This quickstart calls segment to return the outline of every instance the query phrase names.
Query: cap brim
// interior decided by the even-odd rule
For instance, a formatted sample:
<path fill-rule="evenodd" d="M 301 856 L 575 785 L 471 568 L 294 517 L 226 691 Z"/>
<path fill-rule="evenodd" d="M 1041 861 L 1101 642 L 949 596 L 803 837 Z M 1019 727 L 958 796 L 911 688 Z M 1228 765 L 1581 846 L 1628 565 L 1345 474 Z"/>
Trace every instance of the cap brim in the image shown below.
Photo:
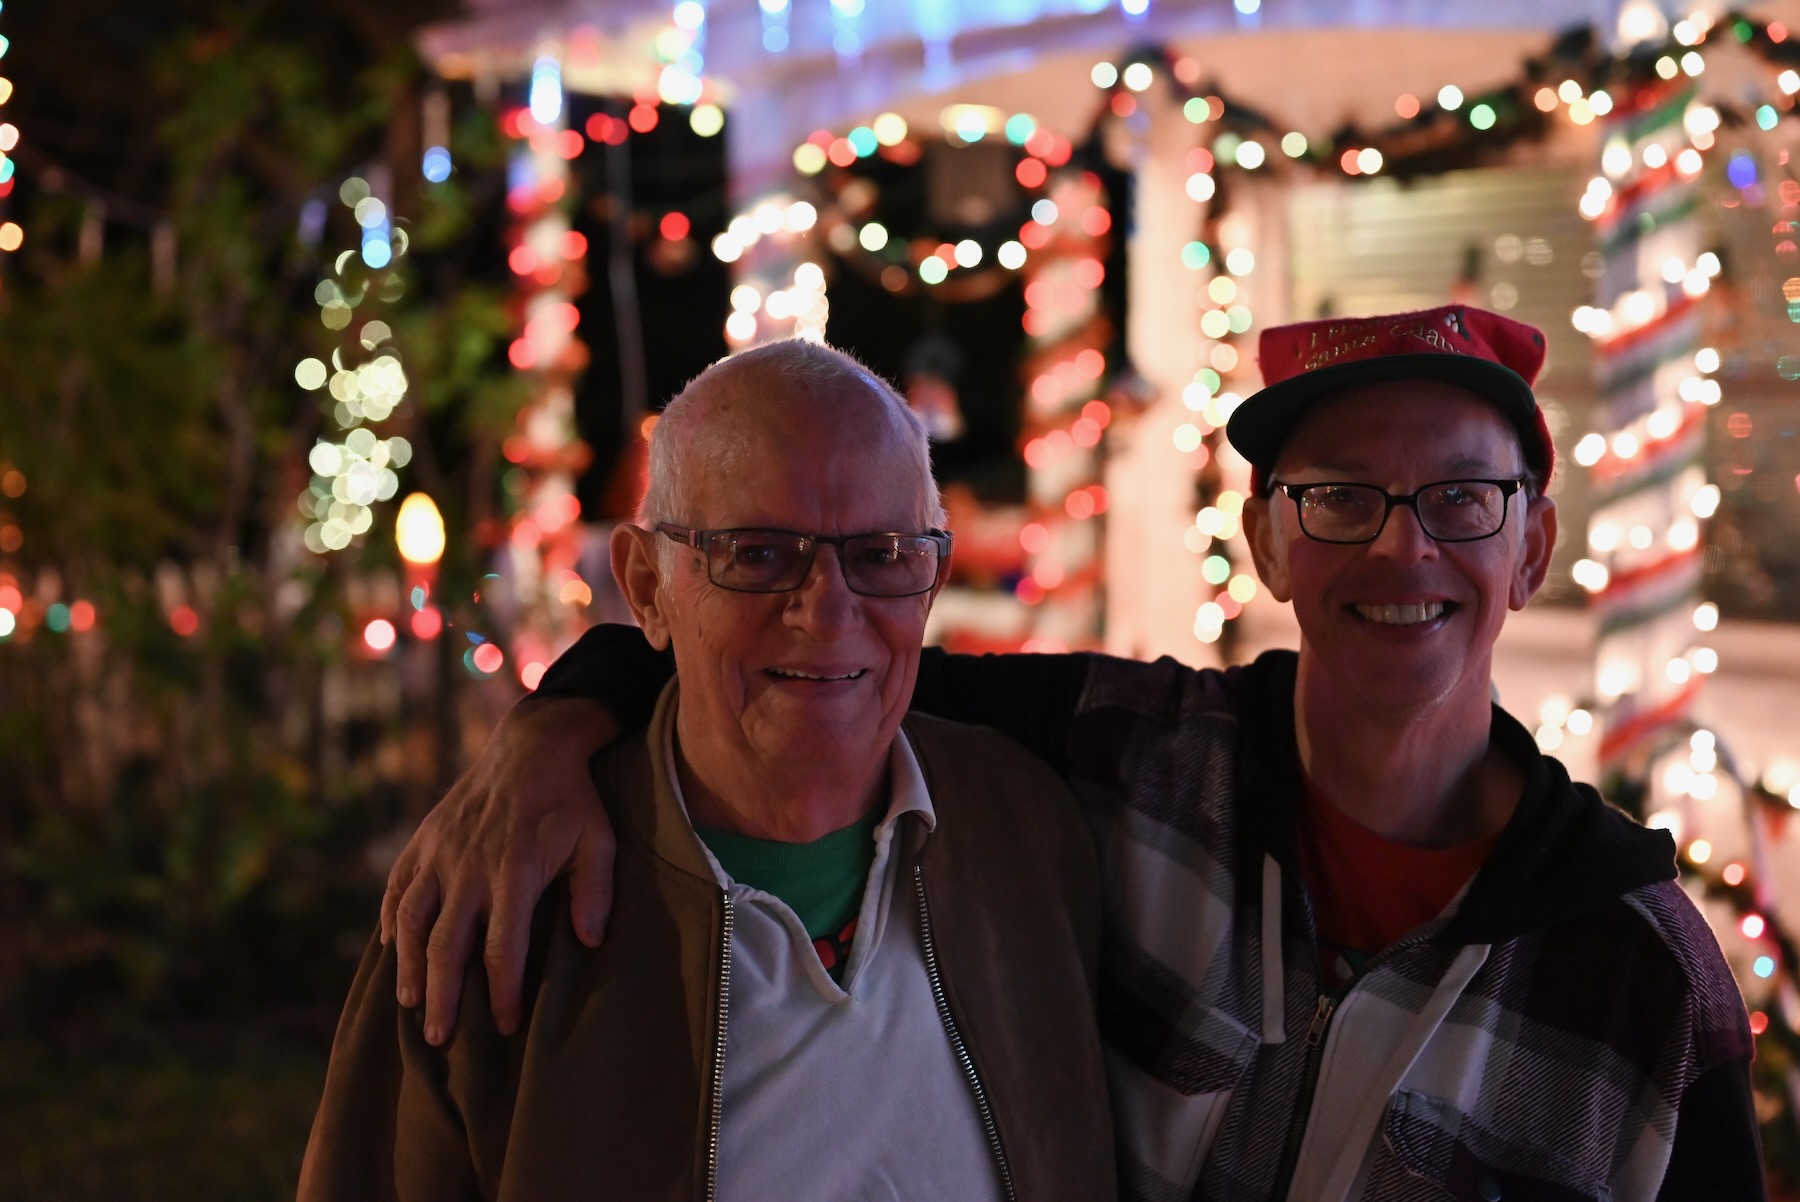
<path fill-rule="evenodd" d="M 1491 361 L 1458 355 L 1437 354 L 1391 355 L 1333 365 L 1295 376 L 1251 395 L 1234 410 L 1227 424 L 1227 439 L 1253 466 L 1268 471 L 1302 413 L 1326 395 L 1361 384 L 1402 379 L 1434 379 L 1461 385 L 1491 401 L 1519 431 L 1528 457 L 1534 459 L 1531 448 L 1536 439 L 1537 403 L 1531 387 L 1517 372 Z"/>

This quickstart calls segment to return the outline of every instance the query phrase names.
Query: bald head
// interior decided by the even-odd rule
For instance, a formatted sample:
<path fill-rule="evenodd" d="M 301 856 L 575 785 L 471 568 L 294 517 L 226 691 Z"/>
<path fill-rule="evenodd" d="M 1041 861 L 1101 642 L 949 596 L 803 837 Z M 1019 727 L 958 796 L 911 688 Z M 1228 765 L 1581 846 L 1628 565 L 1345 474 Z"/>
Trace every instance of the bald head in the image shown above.
<path fill-rule="evenodd" d="M 942 525 L 943 513 L 931 466 L 926 428 L 895 390 L 850 355 L 830 347 L 796 338 L 763 345 L 719 361 L 694 378 L 666 407 L 651 436 L 648 487 L 638 512 L 641 524 L 709 522 L 712 517 L 690 512 L 706 480 L 728 481 L 756 471 L 760 460 L 792 442 L 798 454 L 800 440 L 789 436 L 801 429 L 830 429 L 843 436 L 913 460 L 925 519 L 928 525 Z"/>

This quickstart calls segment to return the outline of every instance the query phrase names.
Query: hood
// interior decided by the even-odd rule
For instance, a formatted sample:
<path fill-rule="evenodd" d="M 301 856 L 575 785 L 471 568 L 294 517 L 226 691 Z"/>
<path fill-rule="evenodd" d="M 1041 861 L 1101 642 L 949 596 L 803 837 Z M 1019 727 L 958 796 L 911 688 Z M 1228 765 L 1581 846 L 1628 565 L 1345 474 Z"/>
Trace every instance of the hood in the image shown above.
<path fill-rule="evenodd" d="M 1495 705 L 1490 739 L 1525 770 L 1527 782 L 1519 805 L 1442 938 L 1457 942 L 1500 942 L 1595 909 L 1636 888 L 1677 878 L 1674 841 L 1667 831 L 1647 829 L 1604 800 L 1592 786 L 1572 782 L 1563 763 L 1539 752 L 1530 733 L 1512 716 Z"/>
<path fill-rule="evenodd" d="M 1519 804 L 1454 916 L 1438 939 L 1454 943 L 1498 943 L 1601 908 L 1633 889 L 1676 878 L 1673 840 L 1667 832 L 1648 830 L 1608 803 L 1591 786 L 1573 783 L 1561 762 L 1541 754 L 1527 728 L 1497 705 L 1492 710 L 1490 741 L 1521 767 L 1526 781 Z M 1295 826 L 1302 789 L 1292 707 L 1298 658 L 1293 651 L 1271 651 L 1231 674 L 1242 693 L 1238 764 L 1247 804 L 1243 817 L 1247 835 L 1239 855 L 1259 858 L 1265 848 L 1289 871 L 1297 873 Z M 1240 864 L 1239 881 L 1260 881 L 1260 870 L 1246 874 Z"/>

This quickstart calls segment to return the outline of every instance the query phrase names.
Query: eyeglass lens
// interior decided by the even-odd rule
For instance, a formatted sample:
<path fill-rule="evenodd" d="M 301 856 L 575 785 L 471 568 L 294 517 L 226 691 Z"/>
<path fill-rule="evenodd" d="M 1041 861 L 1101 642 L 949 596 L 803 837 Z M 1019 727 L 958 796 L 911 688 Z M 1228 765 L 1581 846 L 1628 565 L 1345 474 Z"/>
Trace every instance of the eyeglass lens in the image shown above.
<path fill-rule="evenodd" d="M 846 583 L 853 592 L 874 596 L 903 596 L 924 592 L 933 585 L 938 571 L 939 545 L 929 537 L 898 534 L 875 534 L 832 539 L 779 531 L 759 530 L 734 530 L 714 533 L 708 549 L 709 573 L 713 583 L 725 588 L 757 592 L 786 591 L 804 584 L 820 543 L 827 542 L 837 546 Z"/>
<path fill-rule="evenodd" d="M 1507 495 L 1504 487 L 1488 481 L 1465 480 L 1440 482 L 1423 487 L 1410 499 L 1421 526 L 1430 537 L 1444 541 L 1472 540 L 1494 535 L 1504 523 Z M 1359 541 L 1376 537 L 1390 511 L 1390 500 L 1403 505 L 1409 498 L 1393 497 L 1375 486 L 1352 484 L 1325 484 L 1306 489 L 1301 495 L 1299 507 L 1303 530 L 1312 537 L 1340 541 Z"/>

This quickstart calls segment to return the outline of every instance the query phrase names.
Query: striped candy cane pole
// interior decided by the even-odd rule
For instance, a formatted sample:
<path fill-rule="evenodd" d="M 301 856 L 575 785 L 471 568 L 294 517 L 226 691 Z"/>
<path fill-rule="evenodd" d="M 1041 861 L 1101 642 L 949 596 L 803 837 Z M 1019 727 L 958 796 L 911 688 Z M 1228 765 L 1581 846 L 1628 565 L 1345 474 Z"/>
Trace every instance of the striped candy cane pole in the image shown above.
<path fill-rule="evenodd" d="M 1699 154 L 1691 147 L 1683 118 L 1695 101 L 1692 85 L 1654 83 L 1619 105 L 1602 129 L 1602 174 L 1592 181 L 1580 207 L 1593 224 L 1603 263 L 1594 306 L 1577 311 L 1575 323 L 1593 338 L 1598 428 L 1576 445 L 1575 458 L 1591 470 L 1595 504 L 1587 533 L 1588 555 L 1575 569 L 1598 614 L 1595 690 L 1604 706 L 1600 770 L 1612 797 L 1641 814 L 1653 809 L 1651 763 L 1690 714 L 1702 677 L 1692 659 L 1701 564 L 1697 515 L 1705 480 L 1701 464 L 1707 400 L 1694 366 L 1700 330 L 1700 303 L 1710 281 L 1699 246 Z"/>
<path fill-rule="evenodd" d="M 1108 496 L 1099 481 L 1101 436 L 1113 413 L 1098 393 L 1106 372 L 1105 350 L 1111 332 L 1103 313 L 1100 286 L 1104 279 L 1105 243 L 1113 224 L 1101 181 L 1091 172 L 1070 168 L 1051 176 L 1049 192 L 1056 213 L 1026 265 L 1027 402 L 1024 438 L 1029 519 L 1021 535 L 1030 569 L 1015 591 L 1032 610 L 1026 650 L 1060 650 L 1094 645 L 1101 623 L 1102 522 Z"/>
<path fill-rule="evenodd" d="M 580 134 L 567 128 L 560 62 L 553 48 L 538 58 L 533 68 L 528 106 L 509 118 L 509 132 L 519 135 L 508 164 L 508 207 L 515 220 L 515 240 L 508 260 L 519 280 L 522 327 L 509 348 L 510 363 L 529 381 L 530 395 L 502 449 L 518 483 L 503 554 L 510 588 L 497 616 L 510 627 L 513 668 L 527 687 L 532 689 L 556 651 L 573 636 L 570 587 L 586 588 L 572 572 L 581 552 L 580 506 L 573 487 L 592 454 L 575 428 L 573 383 L 586 355 L 575 334 L 579 316 L 573 302 L 585 275 L 576 262 L 583 249 L 571 238 L 567 210 L 571 180 L 569 161 L 583 147 Z M 482 668 L 497 672 L 501 664 L 491 657 Z"/>

